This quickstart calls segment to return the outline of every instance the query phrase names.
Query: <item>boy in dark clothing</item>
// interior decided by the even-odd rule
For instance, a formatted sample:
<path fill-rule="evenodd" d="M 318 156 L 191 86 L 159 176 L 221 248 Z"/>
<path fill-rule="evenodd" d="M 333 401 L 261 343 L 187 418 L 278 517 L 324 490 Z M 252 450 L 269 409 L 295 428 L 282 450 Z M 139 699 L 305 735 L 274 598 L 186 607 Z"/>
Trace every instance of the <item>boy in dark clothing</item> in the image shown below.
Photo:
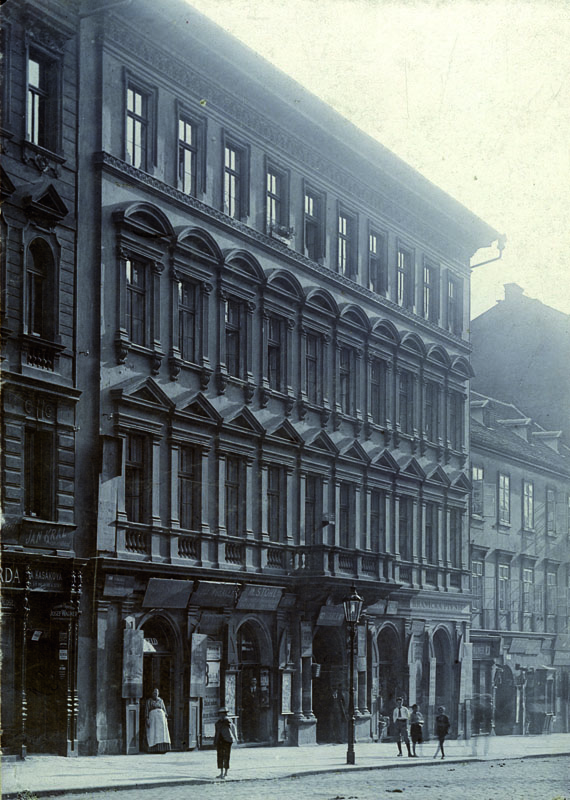
<path fill-rule="evenodd" d="M 437 758 L 438 753 L 441 751 L 441 759 L 444 759 L 444 746 L 443 748 L 445 738 L 449 730 L 450 724 L 449 718 L 445 713 L 445 708 L 441 705 L 438 709 L 438 714 L 435 721 L 435 732 L 439 743 L 433 758 Z"/>
<path fill-rule="evenodd" d="M 220 770 L 219 778 L 226 778 L 229 768 L 231 749 L 232 743 L 237 740 L 237 732 L 235 728 L 235 724 L 227 717 L 227 709 L 223 706 L 219 711 L 220 717 L 215 725 L 214 745 L 217 752 L 217 765 Z"/>

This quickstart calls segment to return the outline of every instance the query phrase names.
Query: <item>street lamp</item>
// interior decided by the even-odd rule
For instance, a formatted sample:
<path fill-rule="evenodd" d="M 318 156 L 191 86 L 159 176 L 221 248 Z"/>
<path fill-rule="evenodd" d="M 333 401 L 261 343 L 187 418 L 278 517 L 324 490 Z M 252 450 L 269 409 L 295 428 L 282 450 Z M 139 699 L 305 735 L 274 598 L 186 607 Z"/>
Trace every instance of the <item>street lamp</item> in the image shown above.
<path fill-rule="evenodd" d="M 354 586 L 352 586 L 350 596 L 343 600 L 345 620 L 349 628 L 350 640 L 350 661 L 349 686 L 348 740 L 347 757 L 346 763 L 353 766 L 355 762 L 354 742 L 355 744 L 355 713 L 354 690 L 354 664 L 356 627 L 359 621 L 360 615 L 362 610 L 363 602 L 362 598 L 358 595 Z"/>

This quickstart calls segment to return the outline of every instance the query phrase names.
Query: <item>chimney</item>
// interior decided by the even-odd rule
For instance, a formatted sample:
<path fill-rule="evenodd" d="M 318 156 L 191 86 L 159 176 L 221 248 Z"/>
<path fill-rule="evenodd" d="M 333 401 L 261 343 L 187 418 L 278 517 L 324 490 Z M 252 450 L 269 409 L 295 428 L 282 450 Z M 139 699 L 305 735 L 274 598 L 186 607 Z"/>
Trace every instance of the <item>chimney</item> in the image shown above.
<path fill-rule="evenodd" d="M 515 302 L 519 300 L 523 297 L 524 293 L 524 289 L 515 283 L 507 283 L 509 284 L 504 284 L 505 302 Z"/>

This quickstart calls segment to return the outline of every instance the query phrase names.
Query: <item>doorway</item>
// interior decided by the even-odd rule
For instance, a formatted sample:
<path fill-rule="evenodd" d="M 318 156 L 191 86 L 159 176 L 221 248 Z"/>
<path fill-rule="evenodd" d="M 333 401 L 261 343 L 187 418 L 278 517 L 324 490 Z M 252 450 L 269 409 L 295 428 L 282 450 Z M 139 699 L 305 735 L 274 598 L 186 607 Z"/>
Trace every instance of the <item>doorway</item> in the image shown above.
<path fill-rule="evenodd" d="M 174 650 L 171 632 L 162 620 L 154 618 L 146 622 L 143 627 L 144 636 L 143 653 L 143 696 L 140 719 L 140 747 L 143 752 L 147 750 L 146 733 L 146 702 L 151 696 L 154 689 L 158 689 L 166 708 L 171 738 L 174 742 L 174 715 L 176 710 L 174 676 Z"/>

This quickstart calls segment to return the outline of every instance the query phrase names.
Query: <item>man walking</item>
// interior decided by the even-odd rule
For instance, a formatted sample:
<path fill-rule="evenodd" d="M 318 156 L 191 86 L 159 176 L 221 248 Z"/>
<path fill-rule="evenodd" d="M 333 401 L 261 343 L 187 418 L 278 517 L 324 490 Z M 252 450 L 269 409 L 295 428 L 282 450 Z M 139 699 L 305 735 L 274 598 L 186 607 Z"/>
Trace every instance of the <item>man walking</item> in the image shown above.
<path fill-rule="evenodd" d="M 396 732 L 398 751 L 398 757 L 402 757 L 402 738 L 406 745 L 409 757 L 413 757 L 412 756 L 408 734 L 408 722 L 410 715 L 409 709 L 403 705 L 403 700 L 401 696 L 396 699 L 396 707 L 393 712 L 393 721 L 396 728 Z"/>

